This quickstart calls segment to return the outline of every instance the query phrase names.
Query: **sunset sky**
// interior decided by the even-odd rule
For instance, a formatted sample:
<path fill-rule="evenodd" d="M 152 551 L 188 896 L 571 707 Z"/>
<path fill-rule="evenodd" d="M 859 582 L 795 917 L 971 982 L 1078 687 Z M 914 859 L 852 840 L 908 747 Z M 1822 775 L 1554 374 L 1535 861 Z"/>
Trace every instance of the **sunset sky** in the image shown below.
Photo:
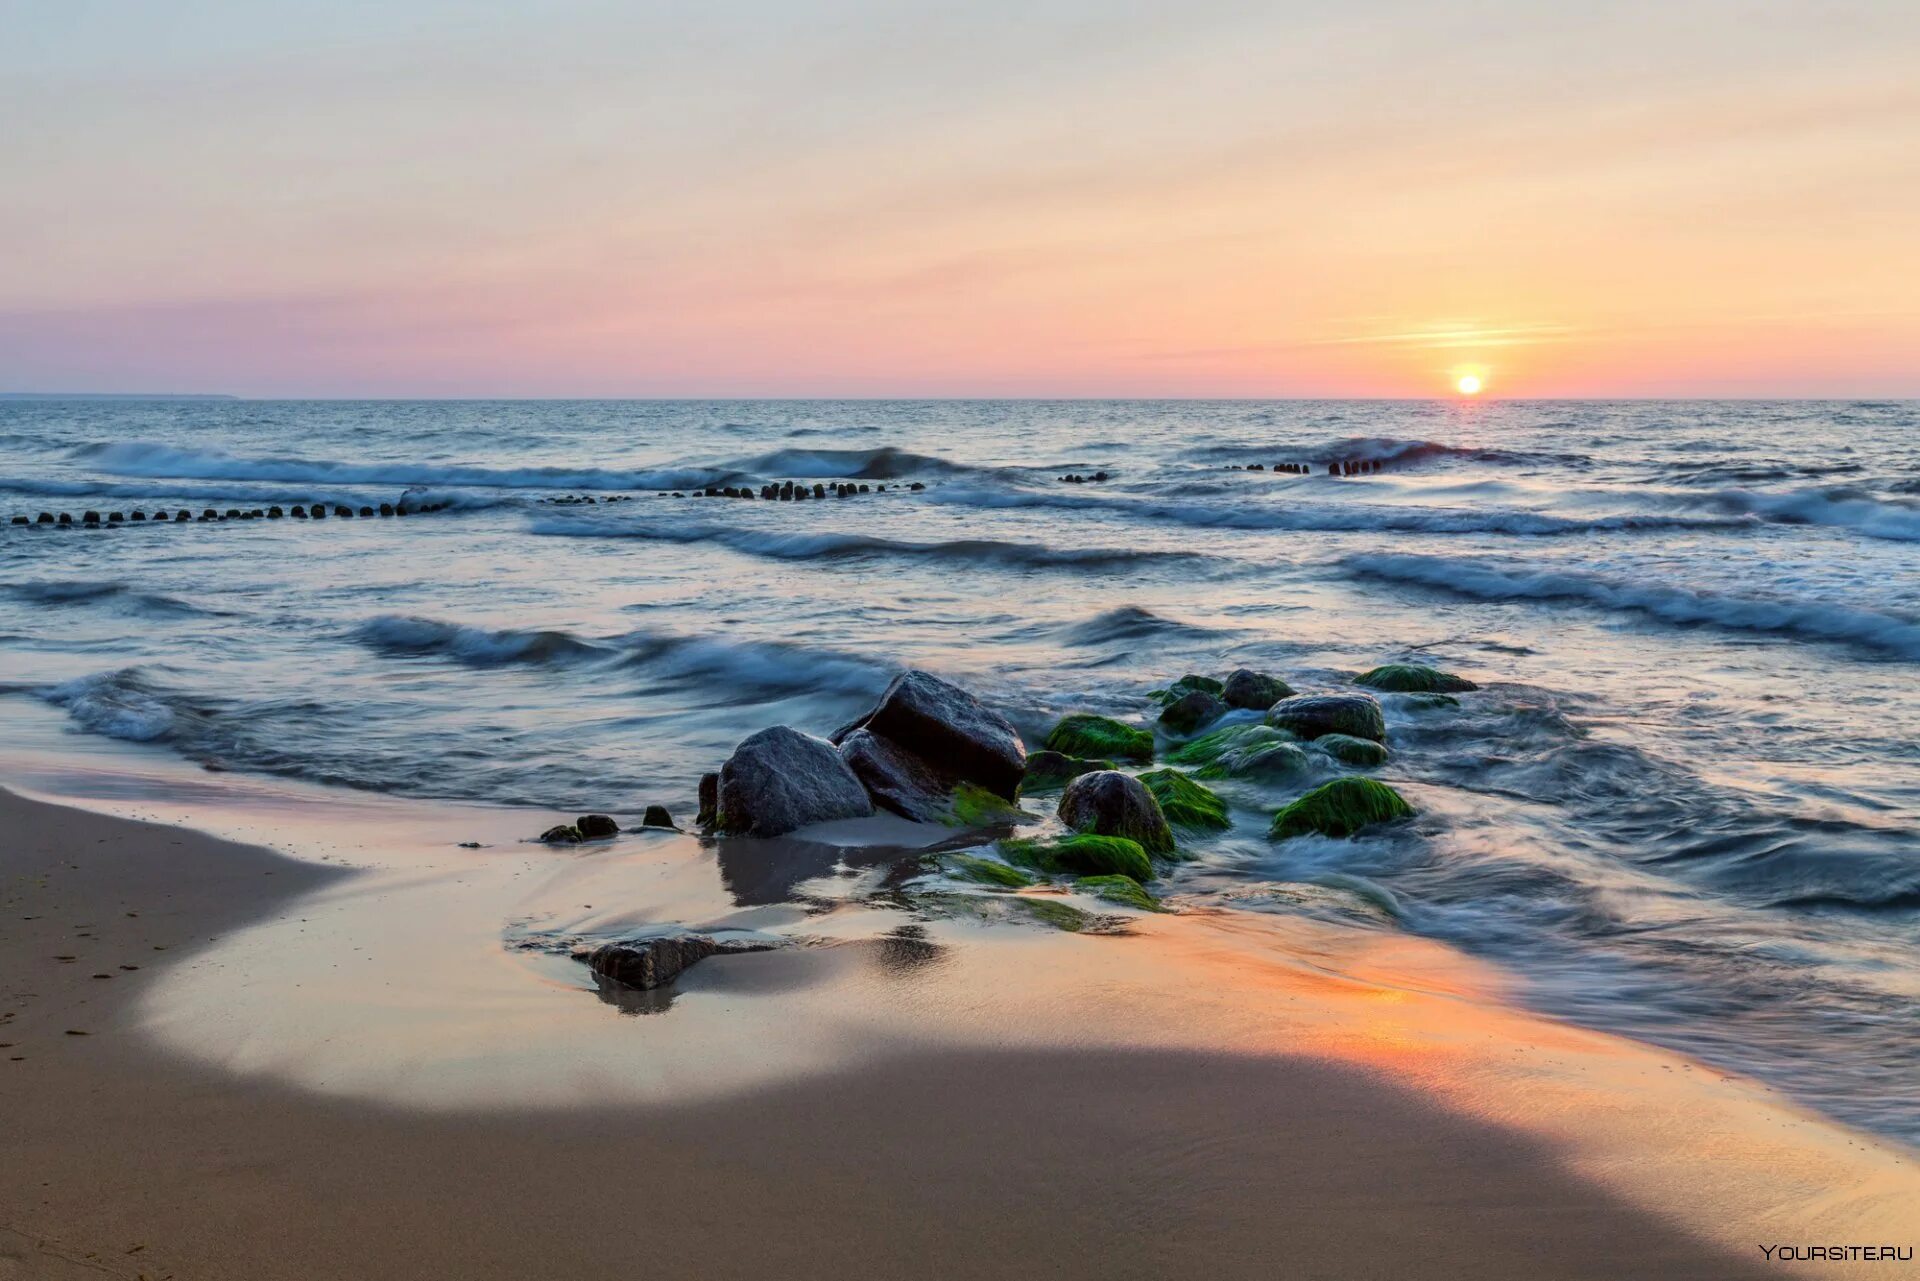
<path fill-rule="evenodd" d="M 0 390 L 221 391 L 262 395 L 1446 395 L 1463 368 L 1482 374 L 1489 395 L 1920 396 L 1920 5 L 1912 0 L 1406 3 L 780 2 L 491 4 L 467 0 L 295 3 L 0 0 Z"/>

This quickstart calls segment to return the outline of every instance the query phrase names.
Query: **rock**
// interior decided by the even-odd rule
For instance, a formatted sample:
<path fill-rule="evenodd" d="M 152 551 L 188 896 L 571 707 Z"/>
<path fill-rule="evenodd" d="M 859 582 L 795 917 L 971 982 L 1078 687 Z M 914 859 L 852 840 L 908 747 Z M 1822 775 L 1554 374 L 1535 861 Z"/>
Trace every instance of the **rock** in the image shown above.
<path fill-rule="evenodd" d="M 919 760 L 928 773 L 951 780 L 972 782 L 1009 801 L 1015 798 L 1026 768 L 1026 750 L 1018 733 L 1007 720 L 958 687 L 924 671 L 912 670 L 895 677 L 872 712 L 854 726 L 886 739 Z"/>
<path fill-rule="evenodd" d="M 544 831 L 539 838 L 541 842 L 551 844 L 576 844 L 581 842 L 584 838 L 578 827 L 571 825 L 557 825 Z"/>
<path fill-rule="evenodd" d="M 698 803 L 696 824 L 701 827 L 710 827 L 714 825 L 717 818 L 719 774 L 715 772 L 703 774 L 698 784 Z"/>
<path fill-rule="evenodd" d="M 1048 735 L 1045 745 L 1047 749 L 1070 756 L 1124 760 L 1151 761 L 1155 742 L 1150 732 L 1130 727 L 1110 718 L 1086 713 L 1076 713 L 1063 718 Z"/>
<path fill-rule="evenodd" d="M 1410 816 L 1415 812 L 1394 789 L 1370 778 L 1347 776 L 1322 785 L 1280 810 L 1275 816 L 1268 837 L 1275 840 L 1311 833 L 1339 838 L 1350 836 L 1371 825 Z"/>
<path fill-rule="evenodd" d="M 690 966 L 710 956 L 772 950 L 773 944 L 737 939 L 717 940 L 705 935 L 687 934 L 604 944 L 588 954 L 585 961 L 595 973 L 637 989 L 650 990 L 671 983 Z"/>
<path fill-rule="evenodd" d="M 1219 777 L 1236 776 L 1244 771 L 1237 766 L 1253 753 L 1277 746 L 1293 746 L 1296 738 L 1292 733 L 1260 723 L 1234 725 L 1215 730 L 1178 746 L 1168 753 L 1168 760 L 1175 764 L 1200 768 L 1201 777 Z M 1225 767 L 1215 772 L 1208 772 L 1214 765 Z"/>
<path fill-rule="evenodd" d="M 656 805 L 649 805 L 644 812 L 641 824 L 642 828 L 655 828 L 674 829 L 676 826 L 669 811 L 664 806 Z"/>
<path fill-rule="evenodd" d="M 1216 720 L 1229 710 L 1227 704 L 1210 692 L 1195 689 L 1182 695 L 1162 709 L 1159 719 L 1160 724 L 1170 732 L 1184 735 L 1193 733 Z"/>
<path fill-rule="evenodd" d="M 1441 693 L 1415 693 L 1401 696 L 1397 704 L 1404 710 L 1422 712 L 1461 707 L 1459 699 L 1453 695 Z"/>
<path fill-rule="evenodd" d="M 1223 682 L 1212 678 L 1190 673 L 1173 682 L 1168 688 L 1169 701 L 1194 691 L 1202 691 L 1219 698 L 1224 692 Z"/>
<path fill-rule="evenodd" d="M 1010 861 L 1054 874 L 1095 875 L 1124 874 L 1142 882 L 1153 878 L 1152 860 L 1139 842 L 1123 837 L 1081 834 L 1054 841 L 1031 839 L 1011 839 L 1000 842 L 999 849 Z"/>
<path fill-rule="evenodd" d="M 1097 770 L 1109 770 L 1114 768 L 1113 762 L 1105 760 L 1090 760 L 1068 756 L 1055 751 L 1044 750 L 1028 754 L 1027 771 L 1022 784 L 1022 793 L 1057 790 L 1077 776 Z"/>
<path fill-rule="evenodd" d="M 1223 830 L 1231 826 L 1225 803 L 1217 794 L 1175 769 L 1163 768 L 1138 775 L 1138 780 L 1154 796 L 1168 824 L 1191 829 Z"/>
<path fill-rule="evenodd" d="M 607 838 L 617 835 L 620 829 L 615 820 L 609 816 L 602 814 L 587 814 L 579 817 L 574 825 L 583 839 L 589 840 Z"/>
<path fill-rule="evenodd" d="M 1162 910 L 1159 904 L 1136 879 L 1122 874 L 1081 877 L 1075 881 L 1075 889 L 1092 894 L 1107 901 L 1119 903 L 1139 910 L 1157 912 Z"/>
<path fill-rule="evenodd" d="M 1008 888 L 1021 888 L 1035 883 L 1035 877 L 1002 862 L 965 854 L 952 854 L 945 858 L 946 870 L 952 875 L 978 883 Z"/>
<path fill-rule="evenodd" d="M 719 773 L 716 824 L 731 834 L 764 837 L 778 836 L 814 823 L 872 815 L 874 808 L 864 787 L 830 742 L 784 726 L 775 726 L 743 739 Z"/>
<path fill-rule="evenodd" d="M 1098 771 L 1075 778 L 1064 791 L 1056 813 L 1068 826 L 1082 833 L 1122 837 L 1136 842 L 1151 854 L 1171 854 L 1175 848 L 1171 831 L 1157 800 L 1142 782 L 1118 771 Z"/>
<path fill-rule="evenodd" d="M 1377 741 L 1385 739 L 1385 724 L 1380 705 L 1372 696 L 1365 694 L 1335 694 L 1331 695 L 1300 695 L 1281 700 L 1268 710 L 1265 724 L 1294 733 L 1301 739 L 1311 740 L 1330 733 L 1339 733 Z"/>
<path fill-rule="evenodd" d="M 1388 750 L 1380 743 L 1336 733 L 1324 735 L 1314 741 L 1314 746 L 1342 762 L 1357 767 L 1371 767 L 1383 764 L 1388 760 Z"/>
<path fill-rule="evenodd" d="M 1371 670 L 1355 678 L 1355 684 L 1389 692 L 1424 693 L 1445 693 L 1475 691 L 1479 688 L 1474 682 L 1427 666 L 1414 664 L 1389 664 Z"/>
<path fill-rule="evenodd" d="M 1277 677 L 1243 668 L 1232 672 L 1226 680 L 1222 697 L 1229 707 L 1265 711 L 1281 699 L 1294 695 L 1294 689 Z"/>
<path fill-rule="evenodd" d="M 949 814 L 951 784 L 929 768 L 920 758 L 864 727 L 849 732 L 840 743 L 841 756 L 877 806 L 918 822 L 940 822 Z"/>

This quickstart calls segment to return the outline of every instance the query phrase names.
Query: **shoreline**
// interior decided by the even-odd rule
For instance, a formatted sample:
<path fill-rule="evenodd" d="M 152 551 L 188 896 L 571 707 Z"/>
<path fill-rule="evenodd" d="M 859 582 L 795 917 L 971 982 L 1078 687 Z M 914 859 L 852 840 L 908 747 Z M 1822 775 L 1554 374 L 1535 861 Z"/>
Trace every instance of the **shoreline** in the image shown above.
<path fill-rule="evenodd" d="M 180 1052 L 183 1024 L 154 1033 L 154 1010 L 183 981 L 230 995 L 261 986 L 235 941 L 269 942 L 331 900 L 354 919 L 368 878 L 175 827 L 137 823 L 0 792 L 0 814 L 17 837 L 5 856 L 9 916 L 0 963 L 10 975 L 0 1109 L 23 1120 L 0 1183 L 0 1254 L 25 1275 L 275 1276 L 511 1276 L 648 1261 L 735 1272 L 973 1275 L 1037 1270 L 1069 1276 L 1160 1276 L 1200 1263 L 1217 1276 L 1398 1274 L 1415 1265 L 1427 1276 L 1778 1276 L 1746 1241 L 1771 1228 L 1782 1243 L 1843 1239 L 1905 1244 L 1877 1230 L 1918 1188 L 1907 1154 L 1813 1119 L 1669 1055 L 1485 1005 L 1477 974 L 1437 969 L 1431 944 L 1384 937 L 1353 953 L 1333 926 L 1280 934 L 1305 952 L 1265 970 L 1203 914 L 1151 922 L 1135 939 L 1090 939 L 1020 931 L 950 947 L 906 1001 L 942 1022 L 938 993 L 959 987 L 1006 1025 L 990 1037 L 974 1022 L 914 1041 L 882 1015 L 900 989 L 854 944 L 784 957 L 758 976 L 719 958 L 696 970 L 699 1000 L 764 1035 L 766 1012 L 853 1006 L 873 1021 L 844 1060 L 799 1065 L 752 1037 L 681 1045 L 685 1071 L 728 1054 L 771 1056 L 774 1072 L 704 1093 L 685 1080 L 651 1101 L 622 1096 L 577 1060 L 568 1027 L 622 1051 L 637 1070 L 678 1019 L 698 1030 L 692 1001 L 666 1020 L 621 1018 L 582 991 L 538 993 L 573 1022 L 551 1030 L 547 1070 L 582 1075 L 572 1099 L 469 1101 L 446 1111 L 310 1088 L 278 1071 L 234 1071 Z M 1075 1015 L 1073 977 L 1035 971 L 1026 993 L 986 985 L 1069 955 L 1095 958 L 1131 1046 Z M 134 972 L 103 968 L 140 943 L 167 947 Z M 1043 1037 L 1019 1031 L 1050 1008 L 1069 1015 Z M 1071 1259 L 1057 1254 L 1066 1223 L 1077 1243 Z M 274 1032 L 228 1026 L 241 1044 Z M 452 880 L 415 874 L 444 898 Z M 402 1004 L 435 994 L 430 974 Z"/>

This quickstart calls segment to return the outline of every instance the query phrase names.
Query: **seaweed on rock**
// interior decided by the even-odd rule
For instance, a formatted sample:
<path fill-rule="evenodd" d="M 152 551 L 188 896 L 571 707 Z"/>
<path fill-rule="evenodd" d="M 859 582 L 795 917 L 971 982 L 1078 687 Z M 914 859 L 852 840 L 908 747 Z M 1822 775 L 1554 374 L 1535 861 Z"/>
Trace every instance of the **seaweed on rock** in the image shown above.
<path fill-rule="evenodd" d="M 1063 718 L 1048 735 L 1045 746 L 1049 750 L 1073 757 L 1144 761 L 1152 761 L 1154 741 L 1150 732 L 1128 726 L 1110 718 L 1088 713 L 1074 713 Z"/>
<path fill-rule="evenodd" d="M 1175 769 L 1163 768 L 1138 775 L 1139 780 L 1156 799 L 1164 816 L 1171 825 L 1193 829 L 1223 830 L 1231 826 L 1225 802 L 1214 792 Z"/>
<path fill-rule="evenodd" d="M 1338 838 L 1351 836 L 1369 826 L 1411 816 L 1414 810 L 1394 789 L 1373 779 L 1348 775 L 1314 789 L 1279 811 L 1275 816 L 1268 837 L 1275 840 L 1315 833 Z"/>

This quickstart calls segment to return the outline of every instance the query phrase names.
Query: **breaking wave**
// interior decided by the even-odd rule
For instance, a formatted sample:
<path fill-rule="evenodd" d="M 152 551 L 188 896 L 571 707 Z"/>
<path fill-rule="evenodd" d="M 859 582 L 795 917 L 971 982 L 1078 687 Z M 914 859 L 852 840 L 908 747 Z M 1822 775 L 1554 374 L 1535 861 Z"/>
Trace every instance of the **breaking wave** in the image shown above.
<path fill-rule="evenodd" d="M 1721 490 L 1711 499 L 1720 510 L 1750 514 L 1775 523 L 1828 526 L 1849 529 L 1868 537 L 1897 541 L 1920 542 L 1920 502 L 1877 499 L 1866 491 L 1852 487 L 1840 486 L 1824 488 L 1769 492 L 1735 489 Z"/>
<path fill-rule="evenodd" d="M 391 653 L 441 655 L 472 666 L 496 666 L 515 663 L 539 664 L 563 662 L 605 655 L 603 649 L 563 631 L 501 629 L 495 630 L 409 616 L 385 615 L 370 619 L 355 630 L 355 638 L 374 649 Z"/>
<path fill-rule="evenodd" d="M 1477 559 L 1403 554 L 1348 557 L 1343 563 L 1349 571 L 1366 577 L 1431 586 L 1482 599 L 1571 600 L 1675 623 L 1852 643 L 1910 659 L 1920 659 L 1920 622 L 1890 614 L 1826 603 L 1709 593 L 1570 570 L 1534 570 L 1491 566 Z"/>
<path fill-rule="evenodd" d="M 71 680 L 39 691 L 44 701 L 64 709 L 70 718 L 86 730 L 126 741 L 151 742 L 174 736 L 183 718 L 195 715 L 188 709 L 176 706 L 159 688 L 143 676 L 138 668 L 127 668 Z"/>

